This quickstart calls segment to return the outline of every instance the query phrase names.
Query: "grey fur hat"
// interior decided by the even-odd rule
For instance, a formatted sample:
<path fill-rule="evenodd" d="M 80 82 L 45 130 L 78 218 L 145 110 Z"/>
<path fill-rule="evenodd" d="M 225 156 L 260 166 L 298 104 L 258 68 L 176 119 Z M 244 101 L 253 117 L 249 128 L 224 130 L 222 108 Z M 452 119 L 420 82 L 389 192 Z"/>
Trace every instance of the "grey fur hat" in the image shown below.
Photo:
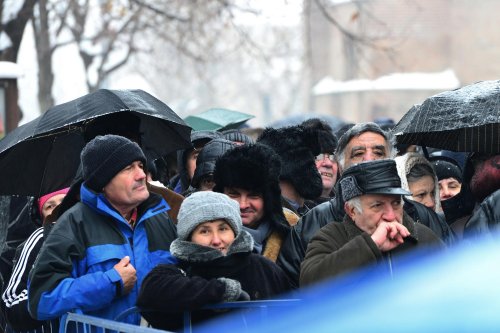
<path fill-rule="evenodd" d="M 182 240 L 188 241 L 194 229 L 199 225 L 205 222 L 220 219 L 227 221 L 237 237 L 240 233 L 242 228 L 242 222 L 238 203 L 224 194 L 208 191 L 200 191 L 192 194 L 182 202 L 178 215 L 178 221 L 177 226 L 178 238 Z"/>

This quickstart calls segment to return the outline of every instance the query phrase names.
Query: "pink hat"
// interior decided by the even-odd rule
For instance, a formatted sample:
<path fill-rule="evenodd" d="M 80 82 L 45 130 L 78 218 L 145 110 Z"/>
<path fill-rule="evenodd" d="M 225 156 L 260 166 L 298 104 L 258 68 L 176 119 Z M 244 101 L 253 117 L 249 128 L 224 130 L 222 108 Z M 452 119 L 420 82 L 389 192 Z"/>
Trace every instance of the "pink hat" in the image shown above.
<path fill-rule="evenodd" d="M 38 199 L 38 204 L 40 215 L 42 212 L 43 206 L 46 202 L 47 201 L 54 196 L 60 194 L 67 194 L 70 188 L 68 186 L 67 188 L 61 189 L 44 195 Z"/>

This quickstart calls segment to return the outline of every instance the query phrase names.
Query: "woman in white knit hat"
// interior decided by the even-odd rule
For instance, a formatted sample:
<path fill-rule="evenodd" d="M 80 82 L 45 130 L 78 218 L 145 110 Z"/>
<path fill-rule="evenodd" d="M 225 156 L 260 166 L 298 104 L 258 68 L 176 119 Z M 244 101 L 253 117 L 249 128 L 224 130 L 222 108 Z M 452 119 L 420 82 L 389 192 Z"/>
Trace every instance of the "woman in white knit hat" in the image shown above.
<path fill-rule="evenodd" d="M 252 253 L 253 245 L 252 235 L 242 229 L 242 223 L 238 203 L 222 193 L 205 191 L 194 193 L 184 200 L 179 211 L 177 229 L 179 238 L 171 243 L 170 253 L 180 261 L 177 265 L 159 265 L 148 274 L 143 282 L 137 304 L 143 310 L 143 315 L 153 327 L 169 330 L 177 330 L 182 328 L 182 313 L 186 310 L 195 310 L 207 304 L 229 301 L 266 299 L 290 290 L 290 284 L 284 272 L 274 263 L 260 255 Z M 194 311 L 192 318 L 192 322 L 198 322 L 215 316 L 214 311 Z"/>

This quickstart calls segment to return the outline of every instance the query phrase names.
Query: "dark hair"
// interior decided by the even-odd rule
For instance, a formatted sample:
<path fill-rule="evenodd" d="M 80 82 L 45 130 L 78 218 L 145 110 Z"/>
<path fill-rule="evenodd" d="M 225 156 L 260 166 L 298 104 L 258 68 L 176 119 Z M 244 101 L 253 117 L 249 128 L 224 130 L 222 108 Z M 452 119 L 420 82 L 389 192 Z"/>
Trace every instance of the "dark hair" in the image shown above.
<path fill-rule="evenodd" d="M 407 181 L 408 183 L 412 183 L 417 181 L 421 178 L 426 176 L 430 176 L 433 180 L 434 182 L 435 177 L 435 173 L 431 166 L 430 165 L 422 164 L 416 164 L 416 165 L 412 167 L 406 176 L 407 177 Z"/>
<path fill-rule="evenodd" d="M 389 149 L 387 157 L 392 158 L 395 156 L 396 152 L 394 148 L 395 139 L 391 132 L 387 132 L 381 129 L 380 126 L 375 123 L 371 122 L 367 122 L 355 125 L 345 132 L 339 139 L 337 148 L 335 154 L 338 162 L 341 169 L 345 169 L 345 156 L 344 151 L 348 144 L 352 138 L 357 137 L 366 132 L 371 132 L 379 134 L 383 137 L 387 143 Z"/>

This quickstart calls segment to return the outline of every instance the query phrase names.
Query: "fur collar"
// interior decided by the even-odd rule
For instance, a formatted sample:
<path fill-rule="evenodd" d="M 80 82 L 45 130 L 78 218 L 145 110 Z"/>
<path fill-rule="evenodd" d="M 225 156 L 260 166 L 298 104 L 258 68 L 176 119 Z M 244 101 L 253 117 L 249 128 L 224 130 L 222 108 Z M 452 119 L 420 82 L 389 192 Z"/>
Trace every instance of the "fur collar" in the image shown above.
<path fill-rule="evenodd" d="M 192 263 L 207 262 L 220 258 L 225 256 L 218 250 L 209 247 L 196 244 L 190 241 L 185 241 L 177 239 L 172 242 L 170 247 L 170 251 L 172 255 L 180 260 Z M 226 256 L 237 253 L 250 252 L 253 250 L 253 237 L 246 231 L 242 230 L 238 236 L 235 239 L 229 248 Z"/>

